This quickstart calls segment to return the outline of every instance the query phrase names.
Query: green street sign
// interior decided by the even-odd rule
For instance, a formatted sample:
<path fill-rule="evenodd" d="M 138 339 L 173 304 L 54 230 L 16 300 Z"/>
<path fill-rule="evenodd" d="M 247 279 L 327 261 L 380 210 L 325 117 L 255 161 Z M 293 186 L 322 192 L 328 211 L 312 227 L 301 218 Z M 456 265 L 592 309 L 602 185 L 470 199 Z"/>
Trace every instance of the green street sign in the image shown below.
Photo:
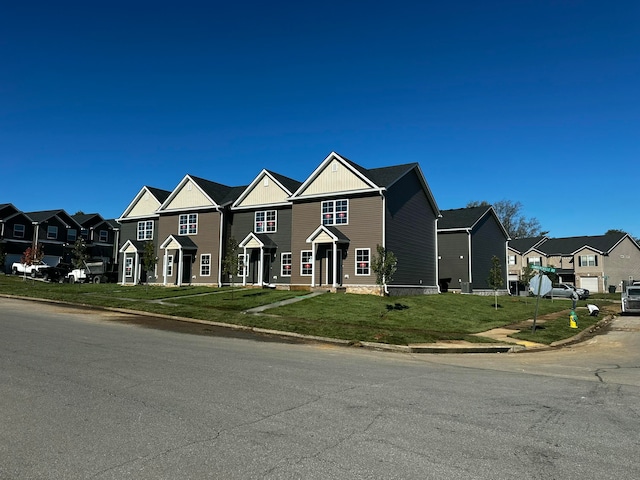
<path fill-rule="evenodd" d="M 553 267 L 548 267 L 536 265 L 532 265 L 531 268 L 535 270 L 542 271 L 540 272 L 555 273 L 556 271 L 557 270 Z"/>

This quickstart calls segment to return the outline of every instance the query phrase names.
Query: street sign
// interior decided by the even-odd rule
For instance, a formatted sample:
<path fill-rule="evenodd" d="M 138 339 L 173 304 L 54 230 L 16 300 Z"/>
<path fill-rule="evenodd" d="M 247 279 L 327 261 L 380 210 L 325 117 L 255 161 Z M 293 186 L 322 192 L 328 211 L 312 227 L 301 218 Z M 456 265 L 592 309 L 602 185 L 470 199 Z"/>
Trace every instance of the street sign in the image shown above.
<path fill-rule="evenodd" d="M 553 267 L 548 267 L 536 265 L 531 265 L 531 268 L 542 272 L 551 273 L 555 273 L 556 271 L 557 270 Z"/>

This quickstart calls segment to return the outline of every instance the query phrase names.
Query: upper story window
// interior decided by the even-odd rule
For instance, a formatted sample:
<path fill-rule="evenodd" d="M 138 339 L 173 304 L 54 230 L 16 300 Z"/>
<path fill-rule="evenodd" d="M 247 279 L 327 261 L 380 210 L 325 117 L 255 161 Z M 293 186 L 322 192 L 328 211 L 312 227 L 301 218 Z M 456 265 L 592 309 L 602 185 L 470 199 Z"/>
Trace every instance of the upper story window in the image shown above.
<path fill-rule="evenodd" d="M 89 239 L 89 230 L 85 228 L 82 228 L 81 231 L 81 235 L 84 240 L 88 241 Z"/>
<path fill-rule="evenodd" d="M 540 266 L 542 265 L 541 261 L 541 257 L 530 257 L 527 259 L 529 267 L 530 266 L 535 265 Z"/>
<path fill-rule="evenodd" d="M 58 227 L 56 226 L 48 226 L 47 229 L 47 239 L 52 240 L 53 240 L 57 239 L 58 233 Z"/>
<path fill-rule="evenodd" d="M 514 255 L 508 255 L 508 265 L 516 265 L 516 256 Z"/>
<path fill-rule="evenodd" d="M 582 255 L 580 256 L 579 257 L 579 266 L 582 267 L 592 267 L 597 266 L 597 255 Z"/>
<path fill-rule="evenodd" d="M 24 238 L 25 234 L 25 225 L 21 224 L 14 224 L 13 231 L 13 237 L 16 238 Z"/>
<path fill-rule="evenodd" d="M 75 242 L 77 239 L 77 230 L 75 229 L 68 229 L 67 232 L 67 241 L 71 242 Z"/>
<path fill-rule="evenodd" d="M 322 225 L 329 225 L 348 224 L 348 200 L 338 200 L 322 201 Z"/>
<path fill-rule="evenodd" d="M 141 241 L 144 240 L 152 240 L 153 236 L 154 222 L 152 221 L 138 221 L 138 227 L 137 240 Z"/>
<path fill-rule="evenodd" d="M 277 215 L 276 210 L 269 210 L 265 211 L 261 211 L 255 212 L 255 226 L 254 231 L 257 233 L 272 233 L 277 231 Z"/>
<path fill-rule="evenodd" d="M 198 214 L 183 214 L 179 216 L 179 235 L 193 235 L 197 234 L 198 226 Z"/>
<path fill-rule="evenodd" d="M 99 241 L 102 242 L 108 242 L 108 231 L 106 230 L 100 230 L 99 233 Z"/>

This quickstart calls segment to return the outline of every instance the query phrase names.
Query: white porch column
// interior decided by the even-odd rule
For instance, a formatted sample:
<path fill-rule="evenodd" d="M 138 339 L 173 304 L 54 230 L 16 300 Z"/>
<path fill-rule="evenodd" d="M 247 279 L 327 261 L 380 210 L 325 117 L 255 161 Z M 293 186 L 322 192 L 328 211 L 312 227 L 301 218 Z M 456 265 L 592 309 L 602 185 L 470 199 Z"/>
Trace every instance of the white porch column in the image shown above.
<path fill-rule="evenodd" d="M 259 283 L 260 287 L 264 285 L 264 278 L 263 280 L 264 274 L 263 268 L 264 264 L 264 247 L 260 247 L 260 255 L 259 264 L 258 268 L 260 277 Z"/>
<path fill-rule="evenodd" d="M 243 248 L 243 257 L 242 268 L 241 272 L 243 281 L 243 287 L 246 286 L 246 281 L 247 275 L 244 273 L 248 272 L 247 257 L 247 249 L 245 245 Z"/>
<path fill-rule="evenodd" d="M 139 276 L 140 273 L 139 256 L 137 249 L 134 258 L 134 285 L 138 284 L 140 279 Z"/>
<path fill-rule="evenodd" d="M 312 249 L 311 264 L 312 270 L 311 287 L 315 287 L 315 263 L 316 247 L 316 243 L 312 241 Z"/>
<path fill-rule="evenodd" d="M 126 285 L 126 260 L 127 256 L 126 252 L 124 253 L 123 254 L 122 273 L 122 284 L 123 286 Z"/>
<path fill-rule="evenodd" d="M 167 286 L 167 276 L 168 258 L 167 251 L 165 248 L 165 251 L 163 259 L 163 286 Z"/>
<path fill-rule="evenodd" d="M 179 248 L 178 251 L 179 256 L 178 273 L 178 279 L 177 284 L 178 286 L 182 286 L 183 271 L 183 253 L 182 248 Z"/>
<path fill-rule="evenodd" d="M 332 280 L 334 289 L 335 287 L 336 289 L 338 285 L 337 280 L 337 274 L 338 276 L 337 267 L 337 256 L 338 254 L 337 243 L 338 242 L 334 241 L 333 246 L 333 278 Z"/>

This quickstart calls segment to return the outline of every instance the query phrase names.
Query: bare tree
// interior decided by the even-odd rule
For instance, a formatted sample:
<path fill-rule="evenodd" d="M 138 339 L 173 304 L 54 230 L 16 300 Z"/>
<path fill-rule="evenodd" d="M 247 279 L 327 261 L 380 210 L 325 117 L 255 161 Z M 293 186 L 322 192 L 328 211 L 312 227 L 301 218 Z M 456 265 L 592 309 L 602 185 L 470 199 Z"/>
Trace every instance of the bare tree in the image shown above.
<path fill-rule="evenodd" d="M 512 239 L 534 237 L 547 234 L 548 232 L 542 231 L 540 223 L 535 217 L 527 218 L 522 214 L 523 205 L 519 202 L 515 202 L 504 199 L 491 204 L 485 200 L 481 201 L 472 201 L 467 204 L 467 207 L 492 206 L 505 229 Z"/>

